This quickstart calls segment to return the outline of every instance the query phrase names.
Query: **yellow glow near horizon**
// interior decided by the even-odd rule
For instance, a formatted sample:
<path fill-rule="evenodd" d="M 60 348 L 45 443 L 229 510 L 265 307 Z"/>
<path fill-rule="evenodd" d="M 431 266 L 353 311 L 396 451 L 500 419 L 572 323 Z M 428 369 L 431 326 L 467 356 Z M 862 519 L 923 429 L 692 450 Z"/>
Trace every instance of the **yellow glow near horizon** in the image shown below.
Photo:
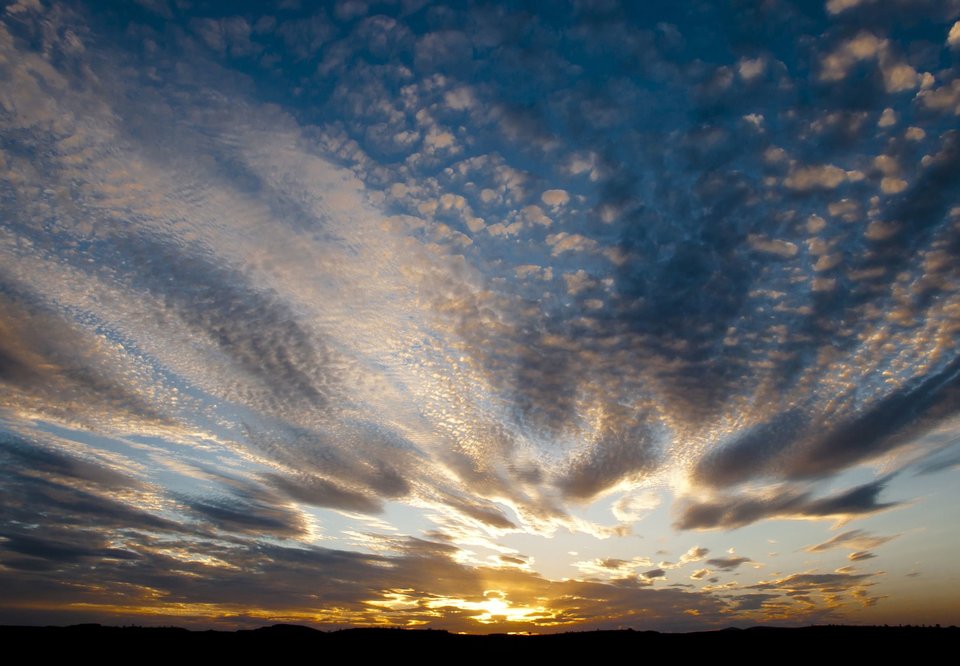
<path fill-rule="evenodd" d="M 435 609 L 451 607 L 469 611 L 483 611 L 471 619 L 483 624 L 490 624 L 501 621 L 514 622 L 531 622 L 554 616 L 554 612 L 542 606 L 522 606 L 512 605 L 507 599 L 507 594 L 499 590 L 484 590 L 484 601 L 469 601 L 462 599 L 446 597 L 432 599 L 426 604 L 430 608 Z"/>

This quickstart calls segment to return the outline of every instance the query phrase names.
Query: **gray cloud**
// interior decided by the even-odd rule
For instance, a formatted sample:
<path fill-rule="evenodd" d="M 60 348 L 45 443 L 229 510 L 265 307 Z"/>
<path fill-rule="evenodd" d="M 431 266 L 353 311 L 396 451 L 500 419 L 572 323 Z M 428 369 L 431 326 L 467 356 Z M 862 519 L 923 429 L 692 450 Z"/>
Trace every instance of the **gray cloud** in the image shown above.
<path fill-rule="evenodd" d="M 92 422 L 98 419 L 98 414 L 119 415 L 132 420 L 163 422 L 167 419 L 160 409 L 124 381 L 111 361 L 100 352 L 97 340 L 22 285 L 0 273 L 0 381 L 0 399 L 9 407 L 17 407 L 61 418 Z"/>
<path fill-rule="evenodd" d="M 219 528 L 234 533 L 260 534 L 284 537 L 295 536 L 303 533 L 304 527 L 299 515 L 288 510 L 279 504 L 276 499 L 258 489 L 245 495 L 239 493 L 229 496 L 202 498 L 184 498 L 184 502 L 189 509 Z"/>
<path fill-rule="evenodd" d="M 325 479 L 313 477 L 288 478 L 273 473 L 266 475 L 267 481 L 280 491 L 297 501 L 313 505 L 369 513 L 376 513 L 382 510 L 382 504 L 375 499 L 365 494 L 343 488 Z"/>
<path fill-rule="evenodd" d="M 735 557 L 713 558 L 707 560 L 707 564 L 724 571 L 730 571 L 735 570 L 741 566 L 741 565 L 752 561 L 749 557 L 736 556 Z"/>
<path fill-rule="evenodd" d="M 766 518 L 817 517 L 842 517 L 868 514 L 897 506 L 898 502 L 878 503 L 878 497 L 889 479 L 884 478 L 824 498 L 813 498 L 810 493 L 784 489 L 773 498 L 744 496 L 730 497 L 723 500 L 688 504 L 682 508 L 675 525 L 682 529 L 737 528 Z"/>
<path fill-rule="evenodd" d="M 857 551 L 849 554 L 847 558 L 851 561 L 860 561 L 876 557 L 876 555 L 869 551 Z"/>
<path fill-rule="evenodd" d="M 848 591 L 866 584 L 875 574 L 829 573 L 825 574 L 813 573 L 804 573 L 800 574 L 793 574 L 777 580 L 762 582 L 748 586 L 753 589 L 770 590 L 779 590 L 794 595 L 812 592 L 829 593 L 838 593 Z"/>
<path fill-rule="evenodd" d="M 855 530 L 849 530 L 836 535 L 824 542 L 811 546 L 806 549 L 811 552 L 820 552 L 839 547 L 849 548 L 853 550 L 864 550 L 875 548 L 896 538 L 899 535 L 887 536 L 874 535 L 864 530 L 857 529 Z"/>

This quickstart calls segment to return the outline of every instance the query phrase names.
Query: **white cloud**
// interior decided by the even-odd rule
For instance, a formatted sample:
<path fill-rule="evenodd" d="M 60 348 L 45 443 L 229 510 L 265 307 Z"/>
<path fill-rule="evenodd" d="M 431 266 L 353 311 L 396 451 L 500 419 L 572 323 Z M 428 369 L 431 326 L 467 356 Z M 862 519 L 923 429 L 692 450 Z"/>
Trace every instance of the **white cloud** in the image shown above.
<path fill-rule="evenodd" d="M 898 117 L 895 111 L 890 107 L 885 108 L 880 117 L 877 124 L 880 127 L 888 127 L 896 124 Z"/>
<path fill-rule="evenodd" d="M 876 241 L 889 239 L 898 233 L 900 229 L 899 223 L 879 220 L 874 220 L 868 226 L 864 234 L 867 239 Z"/>
<path fill-rule="evenodd" d="M 960 19 L 959 21 L 955 22 L 948 33 L 947 42 L 948 45 L 954 48 L 960 47 Z"/>
<path fill-rule="evenodd" d="M 569 202 L 569 194 L 564 189 L 550 189 L 543 192 L 541 196 L 543 203 L 549 206 L 554 207 L 562 206 Z"/>
<path fill-rule="evenodd" d="M 435 151 L 443 149 L 448 149 L 454 146 L 455 142 L 455 138 L 453 134 L 448 131 L 435 127 L 430 129 L 424 140 L 424 145 L 429 148 Z"/>
<path fill-rule="evenodd" d="M 41 12 L 43 7 L 39 0 L 19 0 L 7 7 L 6 12 L 12 14 L 17 14 L 31 11 L 36 12 Z"/>
<path fill-rule="evenodd" d="M 340 0 L 336 5 L 334 11 L 335 15 L 341 20 L 348 21 L 364 15 L 368 10 L 368 6 L 366 2 L 362 0 Z"/>
<path fill-rule="evenodd" d="M 808 217 L 806 228 L 809 233 L 817 233 L 826 227 L 826 222 L 820 215 L 813 214 Z"/>
<path fill-rule="evenodd" d="M 862 4 L 867 4 L 872 2 L 875 0 L 828 0 L 826 3 L 826 8 L 827 12 L 834 15 L 856 7 Z"/>
<path fill-rule="evenodd" d="M 443 208 L 460 210 L 464 209 L 466 205 L 466 199 L 462 196 L 449 193 L 445 193 L 440 198 L 440 203 Z"/>
<path fill-rule="evenodd" d="M 520 210 L 521 214 L 525 221 L 531 224 L 535 224 L 547 227 L 551 226 L 553 221 L 550 217 L 548 217 L 540 207 L 535 205 L 529 205 Z"/>
<path fill-rule="evenodd" d="M 881 191 L 885 194 L 897 194 L 908 188 L 908 182 L 901 178 L 888 176 L 881 179 Z"/>
<path fill-rule="evenodd" d="M 581 269 L 573 273 L 566 273 L 562 276 L 566 284 L 568 295 L 574 296 L 597 285 L 596 281 L 592 279 L 586 271 Z"/>
<path fill-rule="evenodd" d="M 628 493 L 616 501 L 611 509 L 615 517 L 620 521 L 630 523 L 639 521 L 660 505 L 661 499 L 656 492 L 648 490 L 642 490 Z"/>
<path fill-rule="evenodd" d="M 787 159 L 787 154 L 784 149 L 776 146 L 771 146 L 766 149 L 763 154 L 763 159 L 769 163 L 775 163 L 783 161 Z"/>
<path fill-rule="evenodd" d="M 745 81 L 750 81 L 762 75 L 767 67 L 764 58 L 750 59 L 745 58 L 740 60 L 738 67 L 738 72 L 741 78 Z"/>
<path fill-rule="evenodd" d="M 860 61 L 876 57 L 880 53 L 887 48 L 887 42 L 866 31 L 844 42 L 831 53 L 824 57 L 821 61 L 821 71 L 820 76 L 821 80 L 836 81 L 844 79 L 852 66 Z"/>
<path fill-rule="evenodd" d="M 851 68 L 858 63 L 877 58 L 887 93 L 896 93 L 914 89 L 927 79 L 926 75 L 921 76 L 911 65 L 898 59 L 891 50 L 889 41 L 866 31 L 862 31 L 852 38 L 842 43 L 833 51 L 821 59 L 821 69 L 819 78 L 824 81 L 840 81 L 846 78 Z"/>
<path fill-rule="evenodd" d="M 449 109 L 457 111 L 469 110 L 473 108 L 475 104 L 475 99 L 472 90 L 465 86 L 463 86 L 447 92 L 444 95 L 444 103 Z"/>
<path fill-rule="evenodd" d="M 545 268 L 538 265 L 530 264 L 517 266 L 514 270 L 515 275 L 519 278 L 537 278 L 543 280 L 548 280 L 552 279 L 552 268 L 550 267 Z"/>
<path fill-rule="evenodd" d="M 598 162 L 598 158 L 596 154 L 592 152 L 579 152 L 571 155 L 562 169 L 571 175 L 588 174 L 590 181 L 596 181 L 600 176 L 597 166 Z"/>
<path fill-rule="evenodd" d="M 906 131 L 904 136 L 909 140 L 916 141 L 923 140 L 926 136 L 926 132 L 922 128 L 911 126 Z"/>
<path fill-rule="evenodd" d="M 510 236 L 517 235 L 523 228 L 523 222 L 519 221 L 510 224 L 498 223 L 488 225 L 486 229 L 489 234 L 493 236 Z"/>
<path fill-rule="evenodd" d="M 916 89 L 920 81 L 920 77 L 913 67 L 905 63 L 900 62 L 888 63 L 881 60 L 881 69 L 884 79 L 886 90 L 892 93 Z"/>
<path fill-rule="evenodd" d="M 818 188 L 833 189 L 848 181 L 859 181 L 863 179 L 863 174 L 855 170 L 845 170 L 833 165 L 820 165 L 818 166 L 802 166 L 793 168 L 787 178 L 784 179 L 784 185 L 790 189 L 804 191 Z"/>
<path fill-rule="evenodd" d="M 787 258 L 795 256 L 798 251 L 796 244 L 788 241 L 773 239 L 769 239 L 763 236 L 755 234 L 749 234 L 747 240 L 751 248 L 755 250 Z"/>
<path fill-rule="evenodd" d="M 936 89 L 926 90 L 920 92 L 918 97 L 926 107 L 934 110 L 951 111 L 956 115 L 960 115 L 960 78 L 954 80 L 948 85 L 944 85 Z"/>
<path fill-rule="evenodd" d="M 710 552 L 708 548 L 697 546 L 693 546 L 681 556 L 679 564 L 684 564 L 703 560 Z"/>
<path fill-rule="evenodd" d="M 566 232 L 560 232 L 560 233 L 548 235 L 546 239 L 547 244 L 552 247 L 552 254 L 556 256 L 563 253 L 573 251 L 582 252 L 591 251 L 597 247 L 596 241 L 579 234 L 570 234 Z"/>

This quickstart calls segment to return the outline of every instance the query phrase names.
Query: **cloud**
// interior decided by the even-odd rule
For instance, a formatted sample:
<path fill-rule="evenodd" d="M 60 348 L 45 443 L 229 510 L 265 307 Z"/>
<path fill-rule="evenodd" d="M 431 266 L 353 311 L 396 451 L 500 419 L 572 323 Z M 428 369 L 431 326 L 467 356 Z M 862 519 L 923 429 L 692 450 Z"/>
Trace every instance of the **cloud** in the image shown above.
<path fill-rule="evenodd" d="M 831 593 L 841 593 L 862 588 L 875 574 L 829 573 L 825 574 L 815 573 L 798 573 L 770 581 L 764 581 L 748 586 L 750 589 L 777 590 L 790 594 L 817 592 L 826 594 Z"/>
<path fill-rule="evenodd" d="M 314 477 L 297 478 L 293 479 L 273 474 L 267 476 L 268 481 L 281 492 L 297 501 L 312 505 L 368 513 L 375 513 L 382 510 L 382 505 L 375 499 L 363 493 L 345 489 L 325 479 Z"/>
<path fill-rule="evenodd" d="M 568 203 L 570 199 L 569 195 L 566 190 L 558 189 L 550 189 L 544 191 L 541 195 L 541 199 L 543 203 L 549 206 L 554 207 L 562 206 Z"/>
<path fill-rule="evenodd" d="M 886 92 L 896 93 L 914 89 L 920 84 L 922 77 L 911 65 L 898 59 L 891 48 L 890 42 L 886 39 L 882 39 L 867 31 L 862 31 L 854 37 L 841 43 L 835 50 L 824 56 L 821 62 L 820 80 L 833 82 L 846 79 L 851 70 L 860 62 L 877 59 Z"/>
<path fill-rule="evenodd" d="M 753 561 L 750 558 L 737 556 L 738 557 L 713 558 L 707 560 L 707 564 L 723 571 L 731 571 L 735 570 L 745 563 Z"/>
<path fill-rule="evenodd" d="M 838 14 L 862 5 L 870 4 L 874 0 L 827 0 L 826 7 L 829 14 Z"/>
<path fill-rule="evenodd" d="M 615 517 L 619 520 L 625 522 L 635 522 L 641 519 L 647 515 L 661 503 L 660 497 L 655 493 L 651 491 L 641 491 L 627 494 L 617 500 L 613 505 L 611 509 Z"/>
<path fill-rule="evenodd" d="M 769 495 L 752 496 L 744 495 L 705 502 L 689 502 L 681 510 L 675 526 L 681 529 L 737 528 L 763 519 L 776 518 L 806 519 L 827 518 L 838 518 L 870 514 L 897 506 L 898 502 L 878 503 L 878 496 L 888 482 L 889 478 L 884 478 L 832 495 L 814 499 L 810 493 L 781 488 Z"/>
<path fill-rule="evenodd" d="M 851 552 L 848 556 L 849 561 L 859 561 L 869 559 L 876 557 L 874 553 L 867 551 L 857 551 L 855 552 Z"/>
<path fill-rule="evenodd" d="M 863 174 L 855 170 L 848 171 L 831 164 L 816 166 L 800 166 L 793 168 L 788 176 L 783 182 L 786 187 L 793 190 L 806 191 L 817 189 L 834 189 L 848 181 L 858 181 L 863 179 Z"/>
<path fill-rule="evenodd" d="M 587 500 L 609 489 L 622 480 L 640 478 L 657 467 L 658 453 L 652 433 L 646 432 L 641 424 L 628 424 L 619 424 L 601 432 L 593 448 L 583 452 L 571 460 L 569 467 L 562 472 L 556 484 L 567 497 L 577 500 Z"/>
<path fill-rule="evenodd" d="M 739 63 L 737 69 L 741 78 L 746 81 L 751 81 L 762 75 L 766 69 L 766 61 L 762 58 L 748 59 L 750 58 L 742 58 Z"/>
<path fill-rule="evenodd" d="M 960 79 L 954 79 L 949 85 L 945 84 L 937 88 L 921 91 L 918 96 L 925 107 L 935 110 L 951 112 L 955 115 L 960 115 Z"/>
<path fill-rule="evenodd" d="M 857 529 L 846 531 L 833 537 L 826 541 L 806 548 L 810 552 L 819 552 L 828 550 L 839 547 L 848 548 L 855 550 L 865 550 L 875 548 L 893 539 L 899 535 L 889 536 L 880 536 L 872 535 L 865 531 Z"/>
<path fill-rule="evenodd" d="M 680 564 L 683 564 L 691 562 L 695 562 L 703 560 L 710 551 L 708 548 L 697 546 L 693 546 L 680 557 Z"/>
<path fill-rule="evenodd" d="M 508 7 L 343 2 L 323 9 L 280 7 L 264 16 L 148 4 L 148 8 L 8 5 L 0 32 L 0 134 L 0 415 L 15 435 L 3 441 L 4 556 L 4 588 L 19 607 L 75 603 L 100 620 L 144 609 L 216 623 L 227 617 L 360 624 L 382 620 L 498 630 L 618 626 L 637 616 L 668 627 L 711 626 L 719 618 L 787 617 L 803 605 L 832 610 L 831 584 L 852 598 L 866 579 L 783 576 L 754 593 L 658 591 L 651 582 L 687 562 L 707 562 L 692 581 L 748 563 L 694 546 L 668 564 L 592 551 L 578 571 L 597 580 L 547 580 L 505 543 L 514 538 L 621 541 L 633 529 L 655 532 L 662 502 L 682 529 L 733 529 L 767 519 L 855 519 L 908 502 L 891 469 L 950 469 L 956 457 L 926 437 L 957 415 L 955 254 L 958 86 L 949 61 L 957 4 L 832 1 L 813 12 L 783 2 L 732 20 L 719 3 L 644 14 L 613 5 L 558 4 L 548 19 Z M 809 549 L 841 548 L 864 560 L 886 539 L 851 529 Z M 847 472 L 885 475 L 852 489 Z M 610 507 L 616 525 L 589 521 Z"/>
<path fill-rule="evenodd" d="M 761 252 L 764 252 L 786 258 L 794 257 L 797 253 L 797 246 L 792 242 L 773 239 L 766 239 L 758 235 L 752 234 L 748 236 L 747 241 L 751 248 Z"/>
<path fill-rule="evenodd" d="M 580 234 L 572 234 L 565 232 L 558 232 L 560 233 L 548 235 L 546 239 L 547 244 L 552 247 L 552 254 L 555 256 L 568 252 L 589 252 L 597 247 L 597 242 Z"/>
<path fill-rule="evenodd" d="M 39 0 L 18 0 L 6 7 L 6 12 L 14 15 L 27 12 L 38 12 L 42 11 L 43 7 Z"/>
<path fill-rule="evenodd" d="M 824 57 L 821 63 L 821 71 L 820 78 L 829 81 L 841 80 L 845 78 L 850 68 L 859 61 L 873 58 L 887 49 L 887 41 L 879 38 L 871 33 L 864 31 L 854 37 L 843 42 L 831 53 Z"/>
<path fill-rule="evenodd" d="M 127 384 L 123 373 L 132 370 L 110 353 L 105 353 L 97 338 L 73 323 L 23 286 L 14 281 L 4 281 L 0 274 L 0 368 L 4 381 L 0 394 L 6 403 L 16 405 L 18 411 L 52 416 L 77 421 L 91 423 L 117 417 L 146 422 L 163 423 L 166 419 L 160 407 L 154 404 L 143 394 Z"/>

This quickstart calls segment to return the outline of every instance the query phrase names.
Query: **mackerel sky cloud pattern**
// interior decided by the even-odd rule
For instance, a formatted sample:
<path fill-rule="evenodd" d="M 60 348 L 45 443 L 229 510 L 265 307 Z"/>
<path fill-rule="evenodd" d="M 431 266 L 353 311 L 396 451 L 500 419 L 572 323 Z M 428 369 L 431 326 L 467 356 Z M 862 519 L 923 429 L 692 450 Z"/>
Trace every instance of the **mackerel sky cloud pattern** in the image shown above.
<path fill-rule="evenodd" d="M 619 3 L 583 0 L 537 5 L 508 2 L 103 2 L 16 0 L 0 9 L 0 619 L 10 623 L 88 621 L 230 626 L 292 621 L 327 626 L 386 624 L 488 632 L 615 628 L 694 629 L 758 622 L 960 622 L 956 474 L 960 453 L 960 1 L 944 0 Z"/>

